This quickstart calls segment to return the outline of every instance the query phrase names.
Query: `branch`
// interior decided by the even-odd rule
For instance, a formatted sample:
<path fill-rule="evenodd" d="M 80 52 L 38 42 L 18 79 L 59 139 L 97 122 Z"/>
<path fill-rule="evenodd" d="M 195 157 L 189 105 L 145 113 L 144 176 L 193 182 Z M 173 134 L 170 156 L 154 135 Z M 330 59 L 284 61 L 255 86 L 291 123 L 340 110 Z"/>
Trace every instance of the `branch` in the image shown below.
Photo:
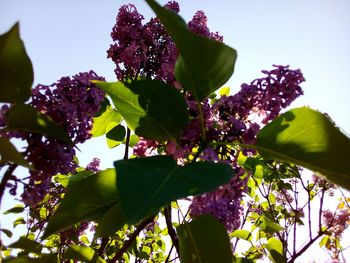
<path fill-rule="evenodd" d="M 125 145 L 125 149 L 124 158 L 122 159 L 127 160 L 129 156 L 128 157 L 129 153 L 129 149 L 130 139 L 131 131 L 128 127 L 127 130 L 127 132 Z"/>
<path fill-rule="evenodd" d="M 17 167 L 19 165 L 15 164 L 14 164 L 9 165 L 9 166 L 4 174 L 2 180 L 1 178 L 0 189 L 0 207 L 1 205 L 1 201 L 6 188 L 6 186 L 8 182 L 11 178 L 12 174 Z"/>
<path fill-rule="evenodd" d="M 154 221 L 155 216 L 152 216 L 152 217 L 145 220 L 138 225 L 136 229 L 131 235 L 127 241 L 126 241 L 120 249 L 114 256 L 110 261 L 108 261 L 109 263 L 118 262 L 118 260 L 128 249 L 136 239 L 137 237 L 144 228 L 149 224 Z"/>
<path fill-rule="evenodd" d="M 169 203 L 164 209 L 164 211 L 166 223 L 168 230 L 169 235 L 171 238 L 173 244 L 176 250 L 178 255 L 180 255 L 179 241 L 178 240 L 177 234 L 174 228 L 173 227 L 171 220 L 171 206 Z"/>

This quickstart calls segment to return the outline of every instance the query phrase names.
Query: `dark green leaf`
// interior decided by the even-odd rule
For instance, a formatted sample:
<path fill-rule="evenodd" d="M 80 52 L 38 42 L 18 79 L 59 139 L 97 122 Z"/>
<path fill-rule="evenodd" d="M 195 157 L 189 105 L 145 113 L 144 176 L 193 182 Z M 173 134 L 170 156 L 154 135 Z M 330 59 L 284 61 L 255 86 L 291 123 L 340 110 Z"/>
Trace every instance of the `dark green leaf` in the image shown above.
<path fill-rule="evenodd" d="M 6 210 L 4 213 L 3 211 L 4 216 L 6 214 L 15 214 L 22 213 L 24 210 L 24 206 L 21 204 L 17 204 L 19 205 L 15 205 L 13 208 Z"/>
<path fill-rule="evenodd" d="M 111 208 L 110 208 L 98 222 L 98 226 L 96 230 L 96 235 L 101 236 L 107 236 L 112 235 L 117 231 L 122 228 L 125 223 L 124 215 L 119 203 L 117 203 Z"/>
<path fill-rule="evenodd" d="M 17 241 L 9 245 L 10 248 L 17 248 L 22 249 L 26 251 L 37 253 L 40 253 L 43 247 L 41 244 L 34 241 L 25 237 L 20 237 Z"/>
<path fill-rule="evenodd" d="M 0 231 L 4 233 L 8 238 L 11 238 L 13 234 L 10 230 L 3 228 L 1 228 Z"/>
<path fill-rule="evenodd" d="M 198 35 L 190 31 L 184 21 L 175 13 L 167 9 L 162 7 L 153 0 L 146 0 L 158 17 L 164 26 L 168 34 L 172 37 L 181 55 L 177 62 L 175 72 L 176 77 L 181 83 L 184 88 L 190 90 L 197 100 L 201 101 L 228 81 L 234 70 L 234 66 L 237 55 L 235 50 L 221 43 Z"/>
<path fill-rule="evenodd" d="M 193 163 L 183 166 L 178 166 L 172 158 L 167 156 L 156 156 L 154 157 L 115 161 L 115 165 L 118 176 L 118 187 L 121 205 L 125 214 L 126 221 L 132 224 L 137 222 L 142 219 L 155 213 L 164 205 L 171 201 L 191 195 L 195 195 L 214 190 L 219 186 L 229 181 L 234 174 L 233 169 L 227 164 L 208 162 L 199 162 Z"/>
<path fill-rule="evenodd" d="M 67 192 L 53 216 L 50 220 L 44 234 L 43 239 L 56 232 L 64 229 L 84 220 L 97 220 L 101 218 L 119 201 L 116 180 L 116 176 L 115 169 L 109 169 L 90 176 L 83 176 L 84 178 L 77 181 L 72 181 L 75 183 L 68 183 Z M 71 180 L 74 180 L 74 174 Z"/>
<path fill-rule="evenodd" d="M 24 167 L 31 168 L 31 167 L 24 158 L 23 156 L 7 138 L 0 136 L 0 155 L 1 159 L 0 160 L 0 164 L 2 164 L 6 162 L 9 162 L 24 166 Z"/>
<path fill-rule="evenodd" d="M 107 108 L 105 112 L 100 115 L 99 117 L 96 117 L 92 120 L 94 121 L 93 126 L 91 133 L 93 137 L 97 137 L 106 134 L 107 130 L 107 127 L 112 124 L 115 126 L 119 125 L 122 120 L 122 118 L 120 114 L 115 110 L 109 107 L 110 108 Z"/>
<path fill-rule="evenodd" d="M 187 106 L 183 96 L 174 88 L 158 81 L 144 80 L 134 81 L 125 85 L 121 82 L 113 83 L 102 82 L 98 81 L 94 82 L 97 86 L 106 91 L 113 101 L 115 106 L 127 123 L 129 128 L 136 134 L 145 138 L 160 141 L 169 140 L 175 140 L 178 134 L 186 125 L 188 121 L 188 117 Z"/>
<path fill-rule="evenodd" d="M 180 253 L 180 259 L 182 263 L 189 263 L 202 262 L 211 263 L 209 262 L 218 263 L 216 262 L 225 263 L 232 263 L 233 259 L 230 242 L 225 228 L 221 222 L 209 215 L 202 215 L 194 218 L 192 222 L 179 225 L 176 229 L 179 237 Z"/>
<path fill-rule="evenodd" d="M 19 25 L 17 22 L 8 32 L 0 36 L 0 101 L 2 102 L 19 103 L 27 101 L 31 94 L 31 88 L 33 81 L 33 68 L 30 59 L 27 54 L 23 43 L 19 34 Z"/>
<path fill-rule="evenodd" d="M 107 144 L 109 148 L 113 148 L 118 145 L 121 144 L 125 137 L 126 133 L 124 126 L 120 125 L 118 125 L 111 128 L 107 127 L 108 132 L 106 133 L 107 143 Z"/>
<path fill-rule="evenodd" d="M 103 263 L 107 262 L 100 257 L 98 255 L 92 248 L 84 246 L 70 245 L 63 255 L 63 259 L 70 259 L 79 260 L 83 262 L 99 263 Z"/>
<path fill-rule="evenodd" d="M 272 237 L 268 239 L 268 243 L 266 244 L 266 248 L 267 248 L 270 254 L 270 257 L 274 263 L 283 263 L 288 262 L 283 254 L 283 246 L 282 242 L 274 237 Z"/>
<path fill-rule="evenodd" d="M 63 129 L 60 125 L 56 124 L 50 117 L 43 114 L 38 111 L 30 105 L 22 104 L 17 104 L 9 110 L 7 114 L 6 113 L 7 127 L 8 129 L 12 129 L 32 132 L 42 134 L 56 138 L 61 140 L 70 145 L 74 145 L 67 133 Z"/>
<path fill-rule="evenodd" d="M 264 127 L 258 135 L 256 146 L 251 146 L 256 148 L 263 157 L 267 159 L 275 159 L 283 161 L 291 162 L 312 170 L 321 174 L 331 181 L 350 190 L 350 170 L 348 167 L 349 161 L 350 139 L 346 136 L 324 115 L 306 107 L 301 107 L 289 111 L 276 118 L 274 121 Z"/>

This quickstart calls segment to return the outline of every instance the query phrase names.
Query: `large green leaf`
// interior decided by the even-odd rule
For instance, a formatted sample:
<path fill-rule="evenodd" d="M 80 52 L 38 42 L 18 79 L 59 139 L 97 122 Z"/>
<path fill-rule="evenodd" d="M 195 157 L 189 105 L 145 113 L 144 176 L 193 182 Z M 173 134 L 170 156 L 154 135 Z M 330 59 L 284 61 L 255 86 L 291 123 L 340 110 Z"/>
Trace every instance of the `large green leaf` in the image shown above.
<path fill-rule="evenodd" d="M 68 249 L 64 252 L 63 257 L 63 259 L 70 259 L 79 260 L 83 262 L 99 263 L 103 263 L 107 262 L 100 257 L 98 255 L 92 248 L 84 246 L 72 245 L 68 247 Z"/>
<path fill-rule="evenodd" d="M 175 72 L 176 78 L 180 81 L 184 88 L 192 92 L 197 100 L 201 101 L 228 81 L 234 70 L 234 66 L 237 55 L 235 50 L 222 43 L 203 37 L 189 31 L 185 22 L 175 13 L 167 9 L 162 7 L 155 0 L 146 0 L 162 23 L 168 33 L 174 41 L 181 55 L 177 62 Z"/>
<path fill-rule="evenodd" d="M 33 107 L 29 105 L 23 104 L 17 104 L 8 111 L 6 115 L 7 128 L 10 129 L 33 132 L 35 133 L 44 134 L 61 140 L 70 145 L 74 145 L 70 138 L 68 134 L 64 131 L 62 127 L 56 123 L 48 116 L 43 114 Z"/>
<path fill-rule="evenodd" d="M 125 138 L 126 134 L 126 131 L 124 126 L 120 125 L 114 126 L 114 124 L 113 124 L 109 126 L 108 125 L 106 136 L 107 144 L 109 148 L 113 148 L 117 146 L 122 143 Z"/>
<path fill-rule="evenodd" d="M 283 250 L 283 246 L 282 242 L 278 239 L 274 237 L 272 237 L 268 239 L 268 243 L 266 244 L 266 248 L 267 248 L 270 254 L 270 257 L 274 263 L 283 263 L 287 262 L 286 258 L 284 255 Z"/>
<path fill-rule="evenodd" d="M 25 160 L 23 155 L 19 152 L 17 150 L 15 147 L 7 138 L 0 136 L 0 155 L 1 159 L 0 160 L 0 164 L 2 164 L 6 162 L 10 162 L 21 165 L 25 167 L 30 168 L 30 166 L 26 160 Z"/>
<path fill-rule="evenodd" d="M 113 101 L 114 105 L 125 120 L 130 128 L 138 135 L 149 139 L 161 141 L 168 140 L 174 140 L 182 129 L 186 126 L 188 119 L 187 105 L 183 97 L 176 89 L 158 81 L 146 80 L 141 80 L 123 84 L 123 82 L 109 83 L 98 81 L 94 82 L 97 86 L 107 92 Z"/>
<path fill-rule="evenodd" d="M 182 224 L 177 227 L 177 231 L 179 239 L 180 251 L 180 259 L 182 263 L 216 263 L 218 262 L 223 263 L 232 263 L 233 259 L 230 242 L 225 228 L 221 222 L 209 215 L 203 215 L 195 218 L 189 223 Z"/>
<path fill-rule="evenodd" d="M 120 203 L 116 203 L 113 207 L 110 208 L 98 222 L 98 226 L 96 230 L 96 235 L 99 236 L 108 236 L 112 235 L 117 231 L 122 228 L 125 223 L 125 219 L 123 213 Z"/>
<path fill-rule="evenodd" d="M 111 168 L 93 175 L 85 177 L 79 181 L 74 181 L 74 183 L 68 183 L 67 192 L 64 198 L 61 202 L 55 213 L 50 220 L 43 236 L 45 238 L 54 233 L 69 227 L 79 222 L 86 220 L 98 220 L 104 216 L 113 206 L 119 202 L 116 180 L 117 180 L 115 170 Z"/>
<path fill-rule="evenodd" d="M 8 32 L 0 36 L 0 102 L 21 103 L 29 99 L 31 92 L 31 88 L 33 81 L 33 68 L 30 59 L 27 54 L 23 43 L 19 34 L 19 25 L 17 22 Z"/>
<path fill-rule="evenodd" d="M 93 118 L 94 123 L 93 124 L 93 128 L 91 132 L 93 136 L 93 137 L 97 137 L 103 135 L 107 133 L 107 127 L 112 125 L 116 126 L 119 125 L 122 120 L 121 116 L 116 110 L 109 107 L 108 107 L 100 116 Z"/>
<path fill-rule="evenodd" d="M 53 262 L 57 262 L 57 255 L 55 254 L 41 254 L 40 257 L 36 258 L 25 256 L 18 256 L 6 258 L 2 261 L 5 263 L 44 263 Z"/>
<path fill-rule="evenodd" d="M 350 190 L 350 170 L 348 166 L 350 159 L 349 150 L 350 152 L 350 139 L 346 136 L 324 115 L 317 111 L 304 107 L 293 109 L 283 114 L 262 129 L 258 135 L 257 142 L 253 147 L 257 149 L 262 156 L 267 159 L 275 159 L 283 161 L 291 162 L 312 170 L 321 174 L 331 181 Z"/>
<path fill-rule="evenodd" d="M 142 219 L 155 213 L 163 206 L 171 201 L 191 195 L 195 195 L 215 190 L 219 186 L 229 181 L 234 174 L 233 169 L 227 164 L 208 162 L 199 162 L 193 163 L 183 166 L 178 166 L 172 158 L 167 156 L 154 156 L 154 157 L 115 161 L 115 165 L 118 176 L 118 187 L 121 205 L 125 215 L 126 221 L 131 224 L 135 223 Z"/>

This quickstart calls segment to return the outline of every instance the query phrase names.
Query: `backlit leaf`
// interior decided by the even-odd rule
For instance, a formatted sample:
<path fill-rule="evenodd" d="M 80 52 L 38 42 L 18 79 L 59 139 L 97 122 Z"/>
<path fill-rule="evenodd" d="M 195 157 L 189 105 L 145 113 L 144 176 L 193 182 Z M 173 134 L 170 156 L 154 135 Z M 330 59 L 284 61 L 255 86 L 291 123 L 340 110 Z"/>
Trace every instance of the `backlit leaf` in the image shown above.
<path fill-rule="evenodd" d="M 148 139 L 162 141 L 176 138 L 178 134 L 186 125 L 188 121 L 187 105 L 183 97 L 176 89 L 158 81 L 144 80 L 140 80 L 125 84 L 121 82 L 109 83 L 98 81 L 94 82 L 97 86 L 107 92 L 113 101 L 114 105 L 127 123 L 129 128 L 135 132 L 135 134 Z"/>
<path fill-rule="evenodd" d="M 331 181 L 350 190 L 350 170 L 348 167 L 350 160 L 349 154 L 350 148 L 350 139 L 345 135 L 324 115 L 319 112 L 305 107 L 293 109 L 283 114 L 262 129 L 258 135 L 256 146 L 254 146 L 265 159 L 275 159 L 290 162 L 312 170 L 321 174 Z"/>
<path fill-rule="evenodd" d="M 115 204 L 119 202 L 116 180 L 116 176 L 115 169 L 108 169 L 85 177 L 77 182 L 76 181 L 71 184 L 68 184 L 67 193 L 49 222 L 44 234 L 43 239 L 54 233 L 69 227 L 84 220 L 100 220 Z"/>

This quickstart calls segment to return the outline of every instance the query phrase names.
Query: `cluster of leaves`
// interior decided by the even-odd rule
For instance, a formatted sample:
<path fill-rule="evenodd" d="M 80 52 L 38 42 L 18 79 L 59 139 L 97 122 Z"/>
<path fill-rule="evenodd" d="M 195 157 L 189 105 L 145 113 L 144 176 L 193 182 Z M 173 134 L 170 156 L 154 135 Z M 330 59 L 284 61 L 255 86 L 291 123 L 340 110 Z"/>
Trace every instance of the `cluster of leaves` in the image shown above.
<path fill-rule="evenodd" d="M 239 161 L 249 175 L 247 206 L 243 220 L 242 228 L 228 234 L 223 224 L 215 216 L 203 215 L 192 218 L 185 213 L 177 200 L 209 192 L 226 183 L 235 175 L 231 165 L 221 162 L 198 161 L 195 155 L 188 164 L 180 165 L 171 157 L 162 155 L 128 159 L 128 149 L 139 137 L 160 142 L 175 141 L 188 122 L 189 116 L 187 105 L 182 93 L 163 82 L 141 79 L 113 83 L 94 81 L 95 85 L 106 92 L 113 105 L 106 99 L 95 119 L 92 136 L 106 135 L 108 146 L 113 147 L 126 144 L 125 159 L 114 162 L 115 168 L 94 172 L 80 167 L 75 174 L 57 175 L 51 185 L 52 190 L 36 208 L 27 210 L 22 205 L 11 209 L 5 213 L 19 213 L 29 211 L 28 218 L 18 218 L 13 225 L 27 224 L 29 233 L 4 249 L 5 262 L 28 261 L 47 262 L 78 260 L 89 262 L 129 262 L 133 256 L 137 262 L 169 262 L 178 258 L 183 262 L 253 262 L 266 256 L 275 262 L 292 262 L 320 237 L 324 236 L 320 245 L 339 251 L 338 245 L 341 235 L 334 235 L 335 224 L 321 224 L 323 197 L 330 187 L 304 181 L 296 164 L 312 170 L 341 186 L 350 189 L 347 151 L 350 147 L 350 140 L 324 115 L 306 107 L 293 109 L 279 116 L 261 130 L 254 145 L 242 145 L 236 142 L 226 142 L 233 147 L 255 149 L 259 153 L 248 158 L 242 155 Z M 198 35 L 190 31 L 182 19 L 175 13 L 160 6 L 154 0 L 146 0 L 175 43 L 180 55 L 175 66 L 175 78 L 191 94 L 199 105 L 219 88 L 232 76 L 237 52 L 224 44 Z M 32 66 L 19 37 L 18 24 L 0 38 L 0 102 L 11 103 L 11 109 L 6 115 L 7 129 L 31 132 L 51 136 L 68 144 L 72 144 L 66 132 L 48 116 L 25 103 L 29 99 L 33 76 Z M 2 178 L 0 192 L 2 198 L 8 180 L 13 179 L 13 171 L 19 165 L 34 169 L 6 136 L 0 136 L 0 165 L 7 168 Z M 298 249 L 295 243 L 297 226 L 303 224 L 304 210 L 307 206 L 309 218 L 311 214 L 310 204 L 317 196 L 321 201 L 317 234 L 312 234 L 310 222 L 308 244 Z M 305 205 L 298 204 L 296 185 L 301 184 L 308 197 Z M 252 246 L 245 252 L 240 254 L 236 251 L 239 238 L 248 241 Z M 87 222 L 94 222 L 89 227 L 88 235 L 81 233 L 89 226 Z M 178 221 L 172 217 L 172 211 L 178 211 Z M 6 235 L 11 236 L 10 230 L 1 229 Z M 13 249 L 20 249 L 16 256 L 11 254 Z M 166 243 L 171 243 L 171 249 L 166 247 Z M 203 122 L 201 133 L 205 134 Z M 198 113 L 203 114 L 199 106 Z"/>

